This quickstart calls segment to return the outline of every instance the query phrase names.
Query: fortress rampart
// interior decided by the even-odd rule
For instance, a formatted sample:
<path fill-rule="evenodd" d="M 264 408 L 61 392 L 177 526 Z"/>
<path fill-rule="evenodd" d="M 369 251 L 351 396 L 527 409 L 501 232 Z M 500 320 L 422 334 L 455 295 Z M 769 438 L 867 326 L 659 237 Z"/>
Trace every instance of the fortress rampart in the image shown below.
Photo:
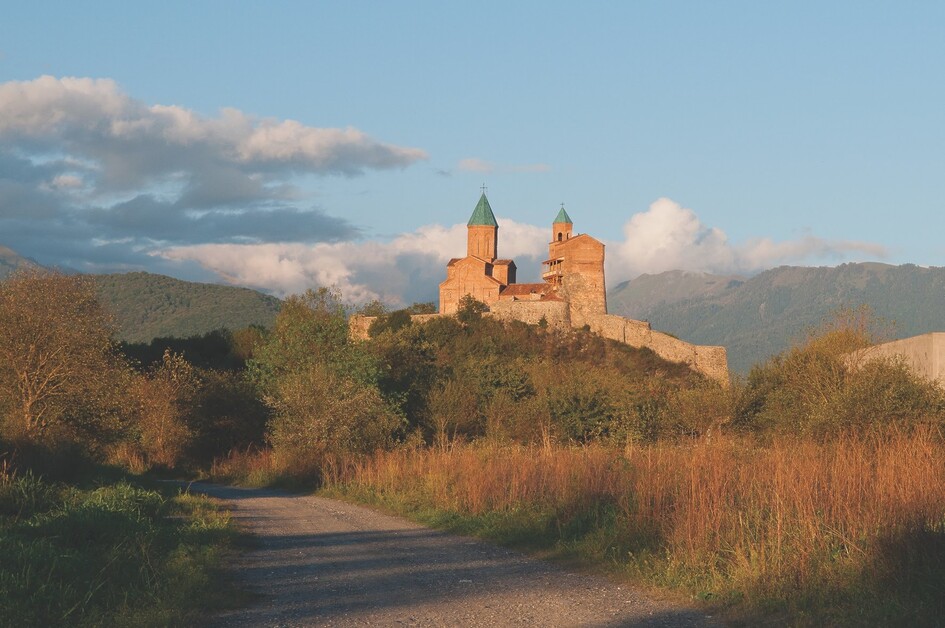
<path fill-rule="evenodd" d="M 647 348 L 668 361 L 685 363 L 691 368 L 725 387 L 729 385 L 726 348 L 719 346 L 705 346 L 691 344 L 664 333 L 652 330 L 648 322 L 638 321 L 617 316 L 604 314 L 587 317 L 586 322 L 592 333 L 637 348 Z M 565 329 L 572 328 L 568 303 L 563 301 L 508 301 L 494 303 L 486 314 L 501 320 L 516 320 L 530 324 L 538 324 L 543 316 L 549 328 Z M 352 339 L 368 340 L 368 330 L 375 317 L 355 315 L 348 320 Z M 416 323 L 423 323 L 445 314 L 424 314 L 410 317 Z"/>
<path fill-rule="evenodd" d="M 854 353 L 848 357 L 850 365 L 862 365 L 873 359 L 884 358 L 900 359 L 917 374 L 934 382 L 939 386 L 945 389 L 945 332 L 933 332 L 872 346 Z"/>

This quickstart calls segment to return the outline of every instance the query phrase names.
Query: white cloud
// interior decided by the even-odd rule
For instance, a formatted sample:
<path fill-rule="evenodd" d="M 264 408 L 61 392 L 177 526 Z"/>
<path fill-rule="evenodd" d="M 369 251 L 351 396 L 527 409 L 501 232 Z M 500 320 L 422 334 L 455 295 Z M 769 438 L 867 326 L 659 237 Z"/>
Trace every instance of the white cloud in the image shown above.
<path fill-rule="evenodd" d="M 259 118 L 228 107 L 212 118 L 178 105 L 149 104 L 128 95 L 111 79 L 42 76 L 34 80 L 0 83 L 0 236 L 26 254 L 42 257 L 46 264 L 67 264 L 78 269 L 128 268 L 131 263 L 158 261 L 143 254 L 158 247 L 235 242 L 335 242 L 359 236 L 361 230 L 345 218 L 334 216 L 304 198 L 296 185 L 304 175 L 357 175 L 368 170 L 402 168 L 427 157 L 424 150 L 379 142 L 356 128 L 316 128 L 297 121 Z"/>
<path fill-rule="evenodd" d="M 478 158 L 465 158 L 458 163 L 457 168 L 462 171 L 485 173 L 490 173 L 494 172 L 495 168 L 494 164 Z"/>
<path fill-rule="evenodd" d="M 83 185 L 83 181 L 79 176 L 68 174 L 61 174 L 56 176 L 55 176 L 51 182 L 51 187 L 59 189 L 72 189 L 81 188 Z"/>
<path fill-rule="evenodd" d="M 354 128 L 339 129 L 310 127 L 293 120 L 260 119 L 231 108 L 222 110 L 219 118 L 207 118 L 180 106 L 155 104 L 150 106 L 123 93 L 114 81 L 105 79 L 42 76 L 34 81 L 0 83 L 0 138 L 65 143 L 69 151 L 94 155 L 120 146 L 126 151 L 168 147 L 202 152 L 219 162 L 260 167 L 289 164 L 306 171 L 356 174 L 366 168 L 404 167 L 428 156 L 424 150 L 381 143 Z"/>
<path fill-rule="evenodd" d="M 463 159 L 457 164 L 457 168 L 462 171 L 489 174 L 496 172 L 509 173 L 542 173 L 551 171 L 551 166 L 544 163 L 509 165 L 501 165 L 478 158 L 472 157 Z"/>
<path fill-rule="evenodd" d="M 310 245 L 290 243 L 247 244 L 207 244 L 168 248 L 159 253 L 167 260 L 195 262 L 233 283 L 246 285 L 284 295 L 319 286 L 337 286 L 350 301 L 361 302 L 377 298 L 394 305 L 437 299 L 437 285 L 444 279 L 447 260 L 465 254 L 466 230 L 464 223 L 450 226 L 428 225 L 389 241 L 351 241 Z M 731 244 L 722 230 L 704 225 L 694 212 L 669 199 L 663 198 L 654 202 L 646 212 L 635 214 L 626 222 L 623 241 L 607 243 L 607 275 L 610 286 L 641 274 L 677 269 L 721 273 L 749 274 L 780 264 L 796 264 L 825 260 L 842 261 L 858 254 L 872 258 L 885 256 L 885 248 L 868 243 L 828 241 L 811 235 L 795 240 L 776 242 L 769 238 L 754 239 L 740 245 Z M 540 261 L 546 257 L 549 233 L 547 228 L 499 218 L 499 256 L 516 259 L 520 281 L 537 281 Z"/>
<path fill-rule="evenodd" d="M 322 286 L 337 286 L 347 300 L 362 302 L 377 298 L 393 304 L 403 304 L 437 299 L 437 285 L 445 278 L 445 266 L 449 259 L 464 255 L 466 246 L 466 225 L 458 224 L 452 226 L 428 225 L 387 242 L 367 241 L 308 245 L 289 243 L 250 244 L 208 244 L 168 248 L 159 253 L 163 258 L 178 261 L 193 261 L 217 273 L 231 283 L 250 286 L 282 295 L 301 292 L 308 288 Z M 499 219 L 499 252 L 504 257 L 516 258 L 526 275 L 530 269 L 537 275 L 538 264 L 546 252 L 548 236 L 545 229 L 506 219 Z"/>
<path fill-rule="evenodd" d="M 661 198 L 650 205 L 647 211 L 633 215 L 624 225 L 624 241 L 611 243 L 608 249 L 608 276 L 613 281 L 621 281 L 646 273 L 656 273 L 675 269 L 720 273 L 750 274 L 778 265 L 847 260 L 851 257 L 884 258 L 888 251 L 878 244 L 849 241 L 832 241 L 810 235 L 794 240 L 776 242 L 768 237 L 756 238 L 741 244 L 732 244 L 722 229 L 705 225 L 693 211 L 667 198 Z"/>

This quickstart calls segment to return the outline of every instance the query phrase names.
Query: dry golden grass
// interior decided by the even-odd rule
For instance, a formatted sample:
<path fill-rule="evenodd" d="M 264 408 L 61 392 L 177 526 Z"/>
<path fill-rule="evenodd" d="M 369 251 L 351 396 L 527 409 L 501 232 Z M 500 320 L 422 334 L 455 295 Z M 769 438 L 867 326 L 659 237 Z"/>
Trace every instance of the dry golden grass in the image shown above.
<path fill-rule="evenodd" d="M 869 435 L 851 435 L 820 442 L 808 438 L 780 437 L 764 445 L 743 437 L 726 436 L 695 442 L 644 445 L 622 450 L 597 445 L 578 448 L 501 445 L 462 445 L 449 449 L 405 449 L 358 459 L 328 461 L 323 468 L 325 486 L 335 491 L 377 499 L 405 510 L 431 509 L 469 518 L 527 511 L 547 518 L 546 532 L 578 553 L 611 560 L 652 582 L 679 586 L 705 598 L 716 598 L 755 611 L 788 613 L 792 622 L 874 622 L 914 613 L 918 621 L 945 611 L 940 594 L 945 553 L 945 450 L 941 435 L 928 428 Z"/>

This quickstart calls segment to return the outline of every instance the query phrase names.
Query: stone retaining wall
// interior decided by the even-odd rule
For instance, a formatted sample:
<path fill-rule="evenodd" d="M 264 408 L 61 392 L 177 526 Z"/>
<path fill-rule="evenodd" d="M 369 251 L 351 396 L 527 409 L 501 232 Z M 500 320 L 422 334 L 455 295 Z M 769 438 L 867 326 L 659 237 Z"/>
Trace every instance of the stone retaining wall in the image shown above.
<path fill-rule="evenodd" d="M 683 341 L 668 334 L 652 330 L 649 323 L 625 318 L 614 315 L 603 314 L 588 317 L 588 324 L 591 331 L 604 337 L 636 347 L 648 348 L 661 357 L 669 361 L 686 363 L 692 368 L 725 386 L 729 384 L 729 375 L 727 365 L 727 355 L 725 347 L 696 345 Z"/>
<path fill-rule="evenodd" d="M 539 324 L 543 316 L 550 328 L 566 329 L 571 327 L 568 302 L 560 301 L 498 301 L 491 305 L 489 314 L 498 319 L 505 320 L 516 320 L 531 324 Z"/>
<path fill-rule="evenodd" d="M 639 348 L 648 348 L 662 358 L 669 361 L 685 363 L 692 369 L 725 386 L 729 386 L 726 347 L 695 345 L 661 332 L 652 330 L 649 323 L 606 314 L 599 314 L 585 317 L 590 331 L 606 338 Z M 538 324 L 543 315 L 550 328 L 566 329 L 571 326 L 568 304 L 563 301 L 507 301 L 494 303 L 487 314 L 502 320 L 517 320 L 530 324 Z M 348 319 L 351 337 L 359 340 L 368 338 L 368 329 L 375 318 L 356 315 Z M 415 322 L 425 322 L 441 315 L 437 313 L 411 316 Z M 942 340 L 945 345 L 945 333 Z"/>

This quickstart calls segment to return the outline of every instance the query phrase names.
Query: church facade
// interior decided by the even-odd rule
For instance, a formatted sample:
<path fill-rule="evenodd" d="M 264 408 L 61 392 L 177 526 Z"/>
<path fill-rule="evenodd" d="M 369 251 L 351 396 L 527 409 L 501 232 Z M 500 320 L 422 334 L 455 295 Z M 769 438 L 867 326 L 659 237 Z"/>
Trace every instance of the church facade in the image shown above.
<path fill-rule="evenodd" d="M 604 273 L 604 244 L 587 234 L 574 234 L 572 221 L 563 206 L 552 223 L 548 259 L 543 262 L 542 283 L 516 283 L 516 262 L 498 257 L 499 227 L 484 191 L 467 224 L 467 249 L 465 257 L 451 259 L 447 265 L 447 277 L 439 286 L 439 313 L 454 314 L 462 298 L 468 295 L 496 310 L 506 310 L 505 304 L 511 302 L 557 303 L 562 305 L 545 308 L 529 308 L 538 311 L 558 311 L 566 308 L 570 326 L 586 325 L 591 316 L 607 313 Z"/>

